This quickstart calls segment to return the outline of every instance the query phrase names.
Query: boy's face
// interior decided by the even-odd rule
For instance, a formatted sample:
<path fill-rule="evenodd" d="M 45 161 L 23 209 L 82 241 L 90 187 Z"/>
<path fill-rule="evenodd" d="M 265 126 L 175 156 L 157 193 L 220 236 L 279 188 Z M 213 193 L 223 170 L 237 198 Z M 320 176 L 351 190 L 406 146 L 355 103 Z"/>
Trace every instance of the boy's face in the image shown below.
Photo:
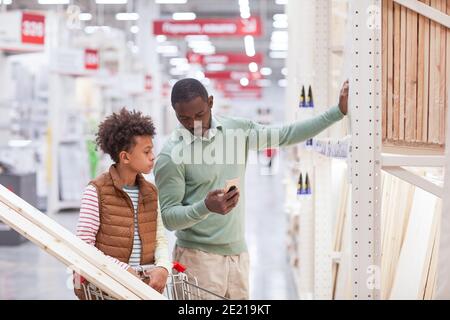
<path fill-rule="evenodd" d="M 175 110 L 177 118 L 182 125 L 194 135 L 194 133 L 201 133 L 203 135 L 210 129 L 211 111 L 213 104 L 213 98 L 211 95 L 206 102 L 202 97 L 198 97 L 188 102 L 182 103 L 177 103 L 175 106 Z"/>
<path fill-rule="evenodd" d="M 134 139 L 135 144 L 130 152 L 123 151 L 124 155 L 120 157 L 123 162 L 131 167 L 135 172 L 146 174 L 150 173 L 153 168 L 154 164 L 155 157 L 153 151 L 153 142 L 151 136 L 135 136 Z"/>

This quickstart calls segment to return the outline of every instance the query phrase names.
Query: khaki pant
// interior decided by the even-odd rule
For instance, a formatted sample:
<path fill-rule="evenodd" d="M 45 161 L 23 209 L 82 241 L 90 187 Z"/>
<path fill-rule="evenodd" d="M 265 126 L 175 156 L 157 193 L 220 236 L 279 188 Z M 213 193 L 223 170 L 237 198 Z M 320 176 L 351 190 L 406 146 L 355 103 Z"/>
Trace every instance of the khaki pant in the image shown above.
<path fill-rule="evenodd" d="M 249 257 L 248 252 L 233 256 L 226 256 L 209 253 L 203 251 L 175 246 L 173 254 L 174 259 L 187 267 L 186 273 L 190 276 L 196 277 L 199 286 L 224 297 L 235 300 L 245 300 L 249 299 Z M 214 299 L 214 297 L 205 295 L 203 299 Z"/>

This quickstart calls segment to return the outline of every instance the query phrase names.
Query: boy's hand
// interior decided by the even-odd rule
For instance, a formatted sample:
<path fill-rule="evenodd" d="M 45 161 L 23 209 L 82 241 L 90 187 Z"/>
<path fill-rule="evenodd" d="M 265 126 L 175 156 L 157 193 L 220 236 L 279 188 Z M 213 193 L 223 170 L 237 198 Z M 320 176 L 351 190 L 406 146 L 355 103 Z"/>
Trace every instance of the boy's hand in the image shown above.
<path fill-rule="evenodd" d="M 340 111 L 345 115 L 347 114 L 348 110 L 348 102 L 349 84 L 349 80 L 345 81 L 340 92 L 339 105 Z"/>
<path fill-rule="evenodd" d="M 237 188 L 233 190 L 226 193 L 221 189 L 209 192 L 205 200 L 205 204 L 209 211 L 220 214 L 224 215 L 229 213 L 237 204 L 239 200 L 239 196 L 240 194 Z"/>
<path fill-rule="evenodd" d="M 132 274 L 136 277 L 140 279 L 140 277 L 136 271 L 135 272 L 134 268 L 130 267 L 127 269 L 128 272 Z"/>
<path fill-rule="evenodd" d="M 168 271 L 165 268 L 161 267 L 157 267 L 147 272 L 147 274 L 150 278 L 150 280 L 148 284 L 154 289 L 160 293 L 162 294 L 164 291 L 166 284 L 168 275 Z"/>

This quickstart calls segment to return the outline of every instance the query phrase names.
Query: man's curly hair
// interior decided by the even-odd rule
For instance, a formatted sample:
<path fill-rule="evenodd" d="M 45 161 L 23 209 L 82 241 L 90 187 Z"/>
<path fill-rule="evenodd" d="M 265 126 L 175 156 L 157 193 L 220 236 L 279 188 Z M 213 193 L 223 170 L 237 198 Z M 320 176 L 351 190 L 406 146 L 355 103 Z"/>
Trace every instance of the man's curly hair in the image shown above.
<path fill-rule="evenodd" d="M 154 125 L 152 119 L 148 116 L 143 116 L 142 113 L 134 110 L 130 112 L 126 109 L 122 108 L 119 113 L 114 113 L 106 118 L 99 126 L 98 132 L 96 135 L 96 141 L 97 145 L 104 153 L 109 154 L 111 158 L 115 163 L 119 163 L 119 156 L 120 152 L 125 151 L 129 152 L 135 145 L 135 136 L 149 136 L 153 137 L 156 134 Z"/>

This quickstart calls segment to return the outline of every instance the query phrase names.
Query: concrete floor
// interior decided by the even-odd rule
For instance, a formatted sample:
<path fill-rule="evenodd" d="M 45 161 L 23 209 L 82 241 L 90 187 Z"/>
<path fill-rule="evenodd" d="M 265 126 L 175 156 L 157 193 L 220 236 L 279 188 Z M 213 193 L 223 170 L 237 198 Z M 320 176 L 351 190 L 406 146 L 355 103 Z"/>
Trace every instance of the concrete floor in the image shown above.
<path fill-rule="evenodd" d="M 283 211 L 284 191 L 281 182 L 283 177 L 282 173 L 271 175 L 264 175 L 264 166 L 248 165 L 246 187 L 247 213 L 246 230 L 251 262 L 250 275 L 250 299 L 297 299 L 293 278 L 288 264 L 285 241 L 286 237 L 286 218 Z M 75 299 L 72 291 L 66 284 L 71 282 L 71 271 L 54 258 L 42 251 L 34 244 L 28 242 L 19 246 L 13 247 L 0 246 L 0 299 L 62 299 L 66 300 Z M 53 218 L 74 233 L 78 216 L 78 212 L 61 212 Z M 173 236 L 170 234 L 170 242 L 173 243 Z"/>

